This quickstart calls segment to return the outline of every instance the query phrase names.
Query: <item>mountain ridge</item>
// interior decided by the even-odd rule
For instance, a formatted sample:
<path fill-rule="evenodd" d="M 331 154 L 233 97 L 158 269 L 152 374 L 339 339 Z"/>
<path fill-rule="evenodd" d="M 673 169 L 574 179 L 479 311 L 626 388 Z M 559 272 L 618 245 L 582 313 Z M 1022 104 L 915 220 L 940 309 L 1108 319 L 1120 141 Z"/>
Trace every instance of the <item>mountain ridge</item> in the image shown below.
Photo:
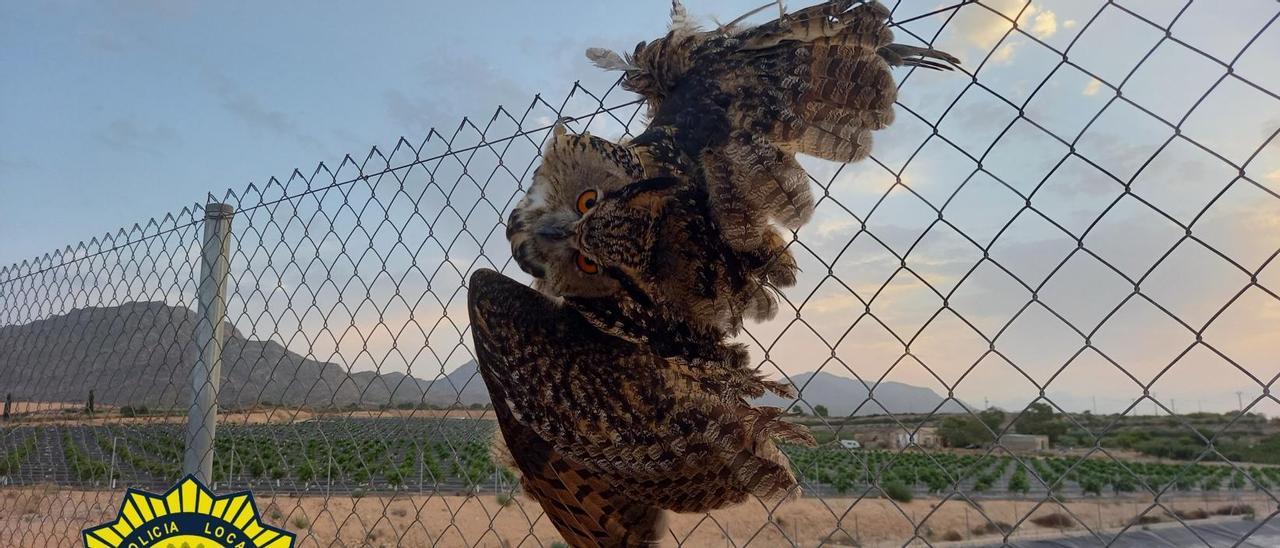
<path fill-rule="evenodd" d="M 22 325 L 0 327 L 0 392 L 12 392 L 17 400 L 83 402 L 92 388 L 97 404 L 175 408 L 185 406 L 190 397 L 189 372 L 195 357 L 193 328 L 197 321 L 193 310 L 150 300 L 109 307 L 88 307 Z M 228 322 L 218 403 L 225 408 L 242 408 L 263 404 L 318 408 L 360 407 L 369 408 L 390 405 L 466 406 L 489 403 L 489 394 L 473 360 L 448 373 L 429 380 L 401 372 L 349 371 L 344 365 L 307 359 L 275 341 L 252 340 Z M 792 374 L 791 381 L 804 390 L 801 407 L 823 405 L 834 415 L 862 414 L 928 412 L 938 407 L 943 398 L 927 388 L 886 381 L 875 387 L 875 402 L 867 402 L 867 391 L 859 381 L 824 372 Z M 754 403 L 782 407 L 792 406 L 793 400 L 768 395 Z M 957 403 L 948 401 L 940 412 L 962 411 Z"/>

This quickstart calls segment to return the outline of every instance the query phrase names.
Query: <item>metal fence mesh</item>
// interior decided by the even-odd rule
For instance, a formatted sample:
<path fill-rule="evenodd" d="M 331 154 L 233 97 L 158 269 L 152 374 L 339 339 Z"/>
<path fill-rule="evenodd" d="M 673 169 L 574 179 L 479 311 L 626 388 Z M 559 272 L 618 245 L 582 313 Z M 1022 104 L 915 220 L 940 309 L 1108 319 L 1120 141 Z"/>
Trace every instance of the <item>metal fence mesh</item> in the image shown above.
<path fill-rule="evenodd" d="M 1126 543 L 1147 526 L 1170 531 L 1192 545 L 1265 544 L 1276 535 L 1280 444 L 1276 387 L 1280 292 L 1280 100 L 1273 53 L 1280 40 L 1275 3 L 1258 3 L 1266 17 L 1221 20 L 1234 31 L 1212 40 L 1192 30 L 1226 17 L 1216 2 L 980 2 L 928 7 L 895 6 L 898 39 L 962 53 L 964 75 L 902 71 L 898 119 L 866 162 L 845 166 L 804 159 L 820 197 L 816 220 L 794 235 L 792 249 L 804 272 L 775 320 L 745 329 L 761 370 L 798 384 L 800 398 L 788 402 L 826 443 L 816 449 L 788 448 L 807 495 L 802 500 L 673 519 L 669 542 L 680 545 L 934 544 L 958 539 L 999 545 L 1067 535 L 1087 544 Z M 554 119 L 573 117 L 572 129 L 623 139 L 643 127 L 641 104 L 618 89 L 592 90 L 576 84 L 562 100 L 543 98 L 441 131 L 207 200 L 233 205 L 221 388 L 211 483 L 218 492 L 252 488 L 269 521 L 297 532 L 301 545 L 550 546 L 559 538 L 536 504 L 520 496 L 514 476 L 490 461 L 487 444 L 494 428 L 469 344 L 465 279 L 484 266 L 527 281 L 511 261 L 502 223 L 528 183 Z M 25 546 L 77 544 L 81 529 L 110 520 L 126 486 L 164 490 L 180 475 L 197 331 L 204 207 L 196 204 L 172 215 L 0 270 L 0 391 L 8 396 L 0 443 L 0 538 Z M 899 382 L 930 389 L 938 397 L 906 398 Z M 832 400 L 830 373 L 855 387 Z"/>

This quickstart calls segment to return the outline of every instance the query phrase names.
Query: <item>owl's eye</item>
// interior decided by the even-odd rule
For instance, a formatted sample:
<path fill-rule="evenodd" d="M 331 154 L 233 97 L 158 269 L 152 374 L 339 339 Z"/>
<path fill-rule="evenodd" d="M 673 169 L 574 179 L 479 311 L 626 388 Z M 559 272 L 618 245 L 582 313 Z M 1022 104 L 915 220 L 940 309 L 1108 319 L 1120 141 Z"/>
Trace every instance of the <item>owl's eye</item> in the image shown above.
<path fill-rule="evenodd" d="M 577 209 L 580 214 L 584 214 L 595 206 L 596 204 L 598 194 L 596 190 L 587 190 L 580 194 L 577 200 Z"/>
<path fill-rule="evenodd" d="M 579 269 L 583 272 L 589 274 L 595 274 L 599 272 L 599 266 L 593 261 L 580 252 L 576 256 L 576 262 Z"/>

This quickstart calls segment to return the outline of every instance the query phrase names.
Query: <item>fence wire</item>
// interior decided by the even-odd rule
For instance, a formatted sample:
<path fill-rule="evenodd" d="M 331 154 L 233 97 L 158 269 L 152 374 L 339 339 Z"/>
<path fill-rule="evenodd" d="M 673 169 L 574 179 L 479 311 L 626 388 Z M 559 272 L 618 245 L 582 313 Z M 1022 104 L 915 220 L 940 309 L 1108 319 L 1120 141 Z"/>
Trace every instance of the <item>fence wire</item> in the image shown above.
<path fill-rule="evenodd" d="M 791 247 L 804 271 L 775 320 L 747 327 L 743 335 L 762 371 L 797 384 L 799 398 L 780 402 L 824 442 L 817 449 L 786 447 L 806 494 L 796 502 L 752 502 L 732 510 L 672 517 L 671 545 L 1023 544 L 1048 539 L 1080 545 L 1269 545 L 1279 538 L 1280 435 L 1277 356 L 1280 327 L 1280 100 L 1274 52 L 1280 38 L 1276 3 L 978 1 L 917 9 L 895 5 L 898 40 L 929 44 L 962 57 L 963 75 L 902 71 L 897 123 L 881 133 L 872 159 L 850 166 L 803 159 L 820 197 L 814 221 L 793 235 Z M 232 205 L 225 339 L 211 485 L 218 492 L 252 489 L 268 522 L 297 532 L 300 546 L 553 546 L 560 540 L 537 504 L 520 495 L 516 478 L 488 456 L 494 422 L 469 344 L 465 279 L 482 266 L 528 281 L 511 260 L 502 222 L 528 185 L 554 120 L 572 117 L 571 128 L 622 140 L 643 129 L 642 106 L 630 93 L 575 85 L 561 100 L 545 97 L 428 135 L 205 200 Z M 111 520 L 126 486 L 163 492 L 180 476 L 197 341 L 204 203 L 0 271 L 0 392 L 7 398 L 0 430 L 0 538 L 20 546 L 76 545 L 81 529 Z"/>

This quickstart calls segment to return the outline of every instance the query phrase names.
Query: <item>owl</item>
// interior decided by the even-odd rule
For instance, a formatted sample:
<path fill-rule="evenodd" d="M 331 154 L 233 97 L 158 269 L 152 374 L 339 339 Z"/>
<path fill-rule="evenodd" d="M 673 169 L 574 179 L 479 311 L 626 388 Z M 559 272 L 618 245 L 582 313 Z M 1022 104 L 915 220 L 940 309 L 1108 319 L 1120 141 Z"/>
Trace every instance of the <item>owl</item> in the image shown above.
<path fill-rule="evenodd" d="M 617 143 L 585 133 L 574 135 L 557 123 L 529 189 L 508 217 L 507 233 L 517 265 L 535 278 L 535 286 L 574 307 L 597 328 L 630 341 L 646 344 L 665 357 L 721 365 L 742 375 L 742 389 L 758 393 L 783 387 L 762 385 L 741 366 L 747 361 L 743 347 L 723 342 L 747 319 L 766 320 L 778 311 L 775 290 L 795 284 L 796 264 L 778 227 L 797 229 L 811 216 L 814 205 L 805 173 L 794 157 L 798 152 L 838 161 L 859 160 L 869 152 L 871 131 L 891 123 L 896 89 L 889 67 L 899 65 L 946 68 L 958 60 L 942 52 L 892 43 L 886 21 L 889 11 L 877 3 L 857 4 L 851 0 L 826 2 L 755 27 L 739 29 L 735 24 L 703 33 L 690 24 L 680 3 L 673 4 L 673 24 L 665 38 L 639 45 L 630 57 L 593 49 L 587 53 L 598 65 L 624 70 L 623 86 L 642 95 L 649 106 L 651 121 L 647 129 L 630 142 Z"/>
<path fill-rule="evenodd" d="M 803 427 L 779 420 L 780 409 L 754 407 L 739 398 L 726 397 L 725 377 L 718 370 L 692 367 L 686 362 L 663 358 L 646 347 L 597 330 L 575 308 L 491 270 L 477 270 L 469 280 L 468 306 L 478 366 L 492 399 L 501 434 L 520 473 L 523 490 L 540 503 L 562 536 L 574 546 L 654 546 L 664 532 L 664 511 L 691 512 L 706 511 L 741 502 L 751 496 L 772 499 L 796 495 L 796 480 L 774 439 L 812 445 L 813 441 Z"/>
<path fill-rule="evenodd" d="M 724 342 L 744 317 L 763 319 L 772 315 L 777 306 L 772 287 L 794 284 L 795 265 L 789 254 L 755 253 L 731 249 L 710 212 L 705 188 L 686 177 L 662 174 L 648 179 L 632 148 L 587 134 L 572 134 L 557 124 L 528 193 L 509 216 L 507 231 L 517 263 L 534 277 L 534 286 L 578 311 L 594 328 L 652 349 L 661 356 L 734 371 L 743 380 L 734 396 L 759 397 L 766 389 L 786 393 L 788 388 L 763 380 L 748 367 L 748 355 L 743 345 Z"/>

